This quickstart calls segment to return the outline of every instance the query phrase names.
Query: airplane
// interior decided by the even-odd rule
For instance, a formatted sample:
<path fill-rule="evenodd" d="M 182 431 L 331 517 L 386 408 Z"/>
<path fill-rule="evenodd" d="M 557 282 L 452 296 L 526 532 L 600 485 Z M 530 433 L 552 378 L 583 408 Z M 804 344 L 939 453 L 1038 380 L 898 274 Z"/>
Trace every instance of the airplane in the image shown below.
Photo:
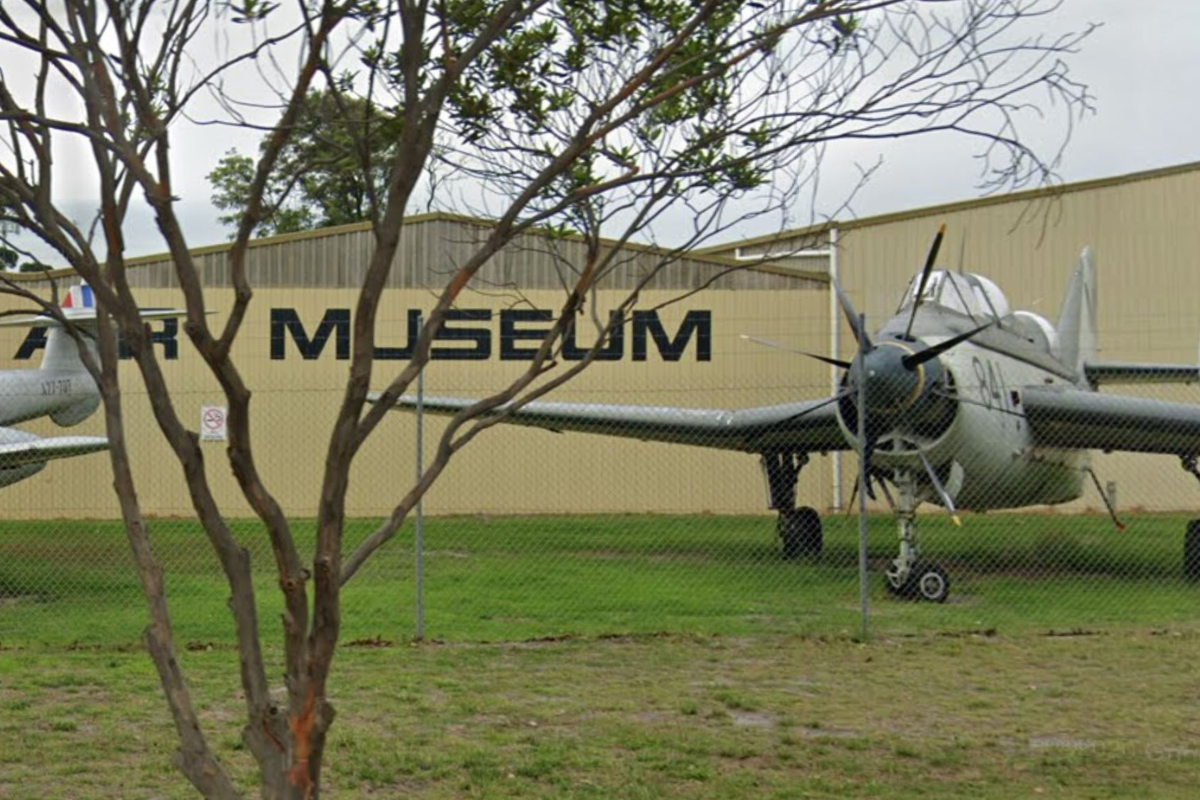
<path fill-rule="evenodd" d="M 833 287 L 858 347 L 851 362 L 804 352 L 845 372 L 832 397 L 736 410 L 548 402 L 510 403 L 489 413 L 503 422 L 563 432 L 572 431 L 747 452 L 760 456 L 784 558 L 819 555 L 824 544 L 820 518 L 815 508 L 795 507 L 798 478 L 812 454 L 854 449 L 866 463 L 864 491 L 874 499 L 876 484 L 884 491 L 898 524 L 899 552 L 886 571 L 886 588 L 895 596 L 945 603 L 951 591 L 946 571 L 921 554 L 915 511 L 922 501 L 944 506 L 958 524 L 958 510 L 984 511 L 1066 503 L 1081 497 L 1089 475 L 1118 525 L 1116 514 L 1090 467 L 1090 450 L 1171 454 L 1181 459 L 1182 467 L 1200 481 L 1200 406 L 1099 393 L 1100 384 L 1198 381 L 1198 366 L 1103 361 L 1097 356 L 1096 277 L 1089 248 L 1082 251 L 1064 297 L 1056 325 L 1033 311 L 1011 310 L 1000 287 L 982 275 L 933 269 L 945 227 L 935 235 L 923 269 L 912 279 L 895 314 L 874 333 L 867 332 L 844 290 L 834 280 Z M 430 413 L 453 416 L 473 406 L 472 399 L 425 397 L 422 408 Z M 1189 530 L 1185 545 L 1185 570 L 1200 570 L 1200 531 Z M 402 395 L 392 408 L 413 411 L 418 399 Z M 864 410 L 860 439 L 859 410 Z"/>
<path fill-rule="evenodd" d="M 40 369 L 0 370 L 0 487 L 16 483 L 42 471 L 50 460 L 79 456 L 107 450 L 109 446 L 108 438 L 97 436 L 43 437 L 7 426 L 47 416 L 60 426 L 69 427 L 81 423 L 99 409 L 100 399 L 98 388 L 81 360 L 78 345 L 59 321 L 48 314 L 30 317 L 0 318 L 0 327 L 44 327 L 49 329 Z M 68 289 L 60 305 L 63 316 L 76 325 L 84 335 L 85 344 L 96 356 L 94 340 L 88 338 L 89 321 L 96 318 L 95 298 L 91 287 L 82 284 Z M 181 316 L 182 310 L 158 309 L 141 311 L 144 319 Z"/>

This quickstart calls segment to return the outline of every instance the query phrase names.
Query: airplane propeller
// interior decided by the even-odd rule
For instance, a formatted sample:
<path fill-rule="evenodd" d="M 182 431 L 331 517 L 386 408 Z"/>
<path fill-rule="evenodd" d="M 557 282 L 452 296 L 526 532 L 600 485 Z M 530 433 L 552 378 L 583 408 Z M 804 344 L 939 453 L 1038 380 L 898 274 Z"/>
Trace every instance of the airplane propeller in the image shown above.
<path fill-rule="evenodd" d="M 996 324 L 997 320 L 992 320 L 982 325 L 913 354 L 905 356 L 901 361 L 906 368 L 912 369 L 933 359 L 988 328 Z"/>
<path fill-rule="evenodd" d="M 742 334 L 740 338 L 775 349 L 809 357 L 840 368 L 848 369 L 852 366 L 850 362 L 821 355 L 787 346 L 765 338 Z"/>
<path fill-rule="evenodd" d="M 911 335 L 911 330 L 918 310 L 923 300 L 926 287 L 933 270 L 946 228 L 944 222 L 939 228 L 933 240 L 924 266 L 921 274 L 909 319 L 905 329 L 904 338 L 909 339 Z"/>
<path fill-rule="evenodd" d="M 785 346 L 767 339 L 742 335 L 746 339 L 774 348 L 803 355 L 845 370 L 842 390 L 819 406 L 837 401 L 843 419 L 852 432 L 856 429 L 858 418 L 862 416 L 862 439 L 860 453 L 864 465 L 869 465 L 879 439 L 903 421 L 912 421 L 912 415 L 938 413 L 929 403 L 932 398 L 945 399 L 948 395 L 938 390 L 943 374 L 938 357 L 997 323 L 995 319 L 917 351 L 911 333 L 947 229 L 943 223 L 933 238 L 916 287 L 916 291 L 903 336 L 873 341 L 849 297 L 836 279 L 831 282 L 843 315 L 849 325 L 857 345 L 857 352 L 850 362 Z M 923 465 L 941 499 L 957 522 L 957 515 L 951 498 L 922 452 Z M 870 499 L 876 499 L 871 480 L 866 480 L 860 488 Z M 802 413 L 811 413 L 815 407 Z"/>

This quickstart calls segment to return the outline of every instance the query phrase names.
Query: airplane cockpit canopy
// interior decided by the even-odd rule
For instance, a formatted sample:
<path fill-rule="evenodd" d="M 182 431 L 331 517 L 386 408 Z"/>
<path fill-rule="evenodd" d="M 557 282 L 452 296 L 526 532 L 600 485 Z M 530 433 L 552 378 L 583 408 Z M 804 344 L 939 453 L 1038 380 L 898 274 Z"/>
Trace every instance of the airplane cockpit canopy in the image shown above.
<path fill-rule="evenodd" d="M 977 274 L 936 270 L 931 273 L 925 287 L 922 308 L 937 306 L 970 316 L 980 324 L 1001 318 L 1005 329 L 1021 337 L 1040 350 L 1056 357 L 1058 353 L 1059 337 L 1053 325 L 1040 315 L 1026 311 L 1011 313 L 1007 299 L 1000 288 L 988 278 Z M 920 278 L 919 272 L 909 284 L 899 311 L 909 310 L 916 299 Z"/>
<path fill-rule="evenodd" d="M 971 273 L 962 274 L 943 270 L 936 270 L 931 272 L 923 293 L 922 306 L 938 306 L 973 317 L 982 322 L 1007 316 L 1010 310 L 1006 297 L 997 285 L 984 276 Z M 910 282 L 899 310 L 909 309 L 916 300 L 921 276 L 919 272 Z"/>

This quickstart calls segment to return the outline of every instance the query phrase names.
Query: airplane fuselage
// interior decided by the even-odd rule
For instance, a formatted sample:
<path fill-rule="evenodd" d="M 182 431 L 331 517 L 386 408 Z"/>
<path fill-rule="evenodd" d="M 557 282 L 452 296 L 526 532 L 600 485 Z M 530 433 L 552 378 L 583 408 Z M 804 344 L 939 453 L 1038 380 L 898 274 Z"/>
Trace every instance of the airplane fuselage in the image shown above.
<path fill-rule="evenodd" d="M 879 433 L 870 461 L 873 471 L 886 477 L 896 470 L 907 470 L 919 480 L 921 500 L 942 503 L 924 467 L 927 460 L 957 507 L 977 511 L 1069 502 L 1082 495 L 1089 451 L 1036 446 L 1021 409 L 1021 386 L 1076 386 L 1075 376 L 1055 358 L 1014 333 L 1000 327 L 963 342 L 937 357 L 942 379 L 924 392 L 947 404 L 947 423 L 913 426 L 906 421 L 914 415 L 904 414 L 905 423 Z M 912 337 L 904 341 L 901 317 L 886 324 L 876 336 L 876 345 L 916 353 L 973 327 L 976 321 L 943 310 L 926 309 Z M 857 442 L 856 422 L 852 414 L 839 415 L 839 423 L 848 441 Z"/>
<path fill-rule="evenodd" d="M 92 414 L 99 406 L 99 394 L 91 375 L 85 370 L 38 369 L 0 372 L 0 425 L 9 425 L 49 415 L 58 425 L 69 426 L 77 424 Z"/>

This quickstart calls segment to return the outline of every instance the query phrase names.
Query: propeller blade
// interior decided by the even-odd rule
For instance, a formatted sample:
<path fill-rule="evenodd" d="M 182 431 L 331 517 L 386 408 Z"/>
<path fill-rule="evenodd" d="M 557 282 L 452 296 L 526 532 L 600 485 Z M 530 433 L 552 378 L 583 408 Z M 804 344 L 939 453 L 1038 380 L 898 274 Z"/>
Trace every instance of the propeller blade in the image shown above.
<path fill-rule="evenodd" d="M 904 367 L 910 370 L 935 358 L 986 329 L 996 324 L 998 320 L 993 320 L 967 332 L 951 338 L 913 354 L 904 356 L 902 360 Z"/>
<path fill-rule="evenodd" d="M 837 281 L 832 281 L 841 307 L 860 349 L 864 353 L 869 352 L 874 349 L 873 345 L 865 329 L 860 326 L 860 320 L 849 298 Z"/>
<path fill-rule="evenodd" d="M 927 284 L 934 267 L 946 229 L 944 222 L 939 228 L 932 242 L 920 279 L 910 315 L 905 331 L 904 338 L 909 339 L 916 314 L 922 302 Z"/>
<path fill-rule="evenodd" d="M 803 355 L 843 369 L 849 369 L 851 366 L 851 362 L 837 359 L 789 347 L 770 340 L 754 336 L 742 334 L 740 338 L 744 339 L 775 349 L 796 354 Z"/>
<path fill-rule="evenodd" d="M 858 475 L 856 475 L 850 496 L 845 508 L 845 513 L 848 517 L 852 513 L 854 504 L 860 484 L 860 479 Z"/>

